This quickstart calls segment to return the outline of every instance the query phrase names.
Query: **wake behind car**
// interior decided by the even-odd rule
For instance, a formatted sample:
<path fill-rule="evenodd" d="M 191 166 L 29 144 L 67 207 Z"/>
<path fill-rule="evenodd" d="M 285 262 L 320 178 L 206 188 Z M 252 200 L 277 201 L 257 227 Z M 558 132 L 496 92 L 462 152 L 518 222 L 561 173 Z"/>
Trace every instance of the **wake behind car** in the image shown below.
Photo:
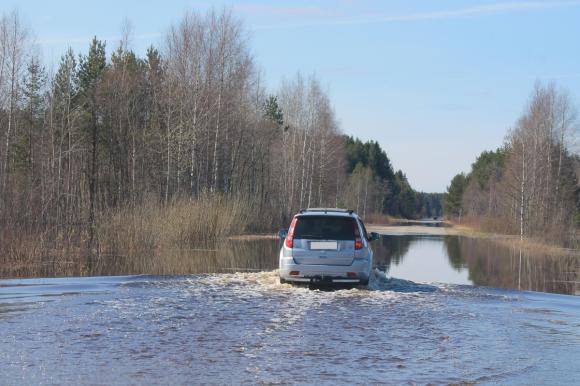
<path fill-rule="evenodd" d="M 278 233 L 283 241 L 279 258 L 279 274 L 281 283 L 291 282 L 340 284 L 357 284 L 368 285 L 373 259 L 373 252 L 370 246 L 371 241 L 378 239 L 378 234 L 373 232 L 368 234 L 362 220 L 354 211 L 345 209 L 323 208 L 313 208 L 302 210 L 294 216 L 288 230 L 283 230 Z"/>

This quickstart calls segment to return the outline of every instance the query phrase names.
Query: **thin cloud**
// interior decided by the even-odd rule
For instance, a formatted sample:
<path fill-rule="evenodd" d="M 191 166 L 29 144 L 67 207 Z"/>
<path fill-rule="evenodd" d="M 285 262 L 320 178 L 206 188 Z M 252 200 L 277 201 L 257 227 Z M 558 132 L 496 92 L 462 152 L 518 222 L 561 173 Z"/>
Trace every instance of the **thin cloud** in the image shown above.
<path fill-rule="evenodd" d="M 580 5 L 580 1 L 562 1 L 546 2 L 542 1 L 524 2 L 515 2 L 488 4 L 451 10 L 437 11 L 407 15 L 396 16 L 381 18 L 384 22 L 407 21 L 415 21 L 439 19 L 443 19 L 458 18 L 466 16 L 478 15 L 494 13 L 502 13 L 523 10 L 527 10 L 543 8 L 552 8 L 575 5 Z M 379 23 L 381 20 L 377 20 Z"/>
<path fill-rule="evenodd" d="M 254 4 L 243 4 L 241 5 L 236 5 L 234 8 L 239 11 L 249 14 L 261 15 L 292 16 L 317 15 L 317 16 L 324 15 L 325 11 L 318 7 L 284 7 L 268 5 Z"/>
<path fill-rule="evenodd" d="M 356 19 L 344 19 L 326 20 L 309 23 L 290 25 L 274 25 L 257 27 L 258 29 L 283 28 L 288 28 L 309 26 L 332 25 L 349 25 L 374 24 L 404 22 L 415 22 L 432 20 L 455 19 L 472 16 L 512 12 L 529 10 L 559 8 L 569 6 L 575 6 L 580 5 L 580 0 L 570 0 L 566 1 L 536 1 L 510 2 L 478 5 L 470 7 L 438 11 L 423 12 L 404 15 L 381 16 L 372 18 Z"/>
<path fill-rule="evenodd" d="M 511 2 L 478 5 L 470 7 L 438 11 L 423 12 L 403 15 L 381 16 L 369 18 L 328 19 L 305 23 L 265 25 L 254 25 L 253 30 L 274 29 L 283 29 L 330 25 L 353 25 L 416 22 L 434 20 L 457 19 L 466 17 L 531 10 L 560 8 L 580 5 L 580 0 L 566 0 L 564 1 L 533 1 Z M 264 5 L 249 4 L 235 6 L 235 9 L 245 13 L 252 14 L 287 16 L 328 16 L 332 14 L 319 7 L 283 7 Z M 36 43 L 44 45 L 76 44 L 90 42 L 93 36 L 77 37 L 64 37 L 39 39 Z M 161 38 L 162 33 L 145 33 L 131 37 L 136 40 Z M 101 39 L 110 42 L 121 40 L 120 35 Z"/>

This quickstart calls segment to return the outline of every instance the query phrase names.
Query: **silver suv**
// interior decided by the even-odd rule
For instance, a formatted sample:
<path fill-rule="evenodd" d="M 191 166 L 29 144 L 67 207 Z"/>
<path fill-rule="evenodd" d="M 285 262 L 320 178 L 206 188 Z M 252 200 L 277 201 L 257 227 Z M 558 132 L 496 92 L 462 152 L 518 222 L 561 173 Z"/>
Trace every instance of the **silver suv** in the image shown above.
<path fill-rule="evenodd" d="M 294 216 L 288 230 L 280 230 L 279 235 L 283 242 L 280 252 L 279 261 L 279 274 L 281 283 L 289 282 L 358 284 L 367 285 L 373 261 L 373 252 L 368 242 L 378 239 L 379 235 L 373 232 L 368 234 L 360 217 L 353 210 L 322 208 L 302 209 Z"/>

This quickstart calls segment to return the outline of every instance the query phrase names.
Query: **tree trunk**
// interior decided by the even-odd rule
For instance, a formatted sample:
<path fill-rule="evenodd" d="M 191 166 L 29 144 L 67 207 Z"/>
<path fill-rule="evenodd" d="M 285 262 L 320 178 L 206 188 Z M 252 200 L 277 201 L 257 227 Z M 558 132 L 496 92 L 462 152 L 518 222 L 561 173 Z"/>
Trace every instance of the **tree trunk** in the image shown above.
<path fill-rule="evenodd" d="M 523 240 L 524 234 L 524 202 L 525 180 L 526 175 L 525 172 L 525 140 L 526 139 L 522 138 L 522 164 L 521 185 L 520 208 L 520 240 L 524 241 Z"/>

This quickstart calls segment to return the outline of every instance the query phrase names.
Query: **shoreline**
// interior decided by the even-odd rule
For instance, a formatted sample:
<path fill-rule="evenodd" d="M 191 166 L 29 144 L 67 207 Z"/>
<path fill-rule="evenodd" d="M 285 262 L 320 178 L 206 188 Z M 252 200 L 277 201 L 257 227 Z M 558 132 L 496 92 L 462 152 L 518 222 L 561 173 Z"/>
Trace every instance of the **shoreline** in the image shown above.
<path fill-rule="evenodd" d="M 566 248 L 531 239 L 525 239 L 521 241 L 518 235 L 509 235 L 485 232 L 466 225 L 461 225 L 445 222 L 446 226 L 412 225 L 397 225 L 367 224 L 367 229 L 384 235 L 403 236 L 458 236 L 487 239 L 507 247 L 520 248 L 521 245 L 522 250 L 529 250 L 540 251 L 547 254 L 557 256 L 580 256 L 580 250 L 576 250 L 571 248 Z M 418 222 L 409 221 L 412 224 Z"/>

